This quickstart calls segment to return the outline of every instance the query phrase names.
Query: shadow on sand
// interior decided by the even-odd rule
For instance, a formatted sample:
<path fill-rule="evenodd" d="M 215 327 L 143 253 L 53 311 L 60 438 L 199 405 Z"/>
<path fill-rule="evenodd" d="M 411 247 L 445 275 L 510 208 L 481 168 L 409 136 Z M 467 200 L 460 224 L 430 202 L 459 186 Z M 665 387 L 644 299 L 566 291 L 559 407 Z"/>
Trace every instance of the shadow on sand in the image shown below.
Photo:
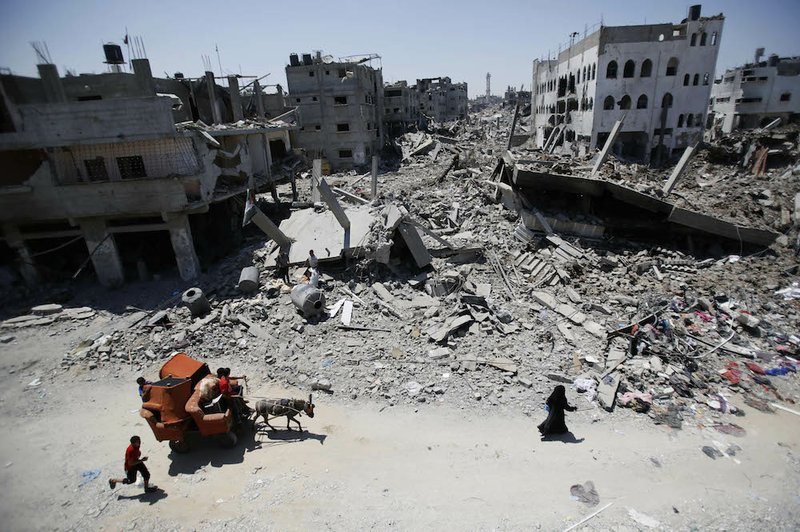
<path fill-rule="evenodd" d="M 249 430 L 243 430 L 238 436 L 238 443 L 233 448 L 222 448 L 214 437 L 205 437 L 196 436 L 189 439 L 190 449 L 188 453 L 178 453 L 171 451 L 169 456 L 171 460 L 168 473 L 171 477 L 180 474 L 193 474 L 206 465 L 214 467 L 221 467 L 227 464 L 243 463 L 245 453 L 261 448 L 261 443 L 255 440 L 254 433 Z"/>
<path fill-rule="evenodd" d="M 577 439 L 574 434 L 570 431 L 560 434 L 551 434 L 545 435 L 541 437 L 541 441 L 546 442 L 555 441 L 559 441 L 563 443 L 567 443 L 578 444 L 583 442 L 586 439 L 584 438 Z"/>
<path fill-rule="evenodd" d="M 138 502 L 145 503 L 152 505 L 159 501 L 168 497 L 168 494 L 160 488 L 153 492 L 145 492 L 134 495 L 118 495 L 116 499 L 121 501 L 130 500 L 137 500 Z"/>
<path fill-rule="evenodd" d="M 263 446 L 273 446 L 310 440 L 318 440 L 322 446 L 328 435 L 312 433 L 305 430 L 301 431 L 291 430 L 272 430 L 264 426 L 260 426 L 256 432 L 255 436 L 256 440 Z"/>

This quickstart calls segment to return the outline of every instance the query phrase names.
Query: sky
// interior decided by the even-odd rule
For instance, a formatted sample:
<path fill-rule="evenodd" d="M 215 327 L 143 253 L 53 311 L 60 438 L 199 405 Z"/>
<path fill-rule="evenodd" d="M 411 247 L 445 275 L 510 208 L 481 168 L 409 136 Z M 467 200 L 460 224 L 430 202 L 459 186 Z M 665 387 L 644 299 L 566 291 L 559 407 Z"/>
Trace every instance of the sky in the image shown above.
<path fill-rule="evenodd" d="M 442 76 L 469 83 L 469 98 L 484 94 L 486 73 L 491 72 L 492 94 L 502 95 L 507 85 L 530 87 L 532 60 L 556 51 L 560 43 L 567 43 L 571 32 L 579 32 L 600 22 L 611 26 L 681 21 L 687 14 L 690 2 L 630 0 L 405 0 L 397 1 L 315 0 L 311 1 L 239 0 L 231 2 L 200 0 L 183 1 L 55 0 L 0 0 L 0 65 L 19 75 L 36 76 L 36 56 L 30 41 L 44 41 L 62 76 L 67 68 L 77 73 L 106 72 L 101 44 L 108 42 L 121 44 L 125 34 L 141 37 L 155 76 L 181 72 L 194 78 L 204 71 L 202 56 L 209 55 L 216 75 L 221 61 L 223 74 L 269 75 L 264 83 L 285 85 L 285 69 L 290 52 L 307 53 L 318 50 L 335 57 L 372 53 L 380 55 L 385 82 Z M 702 16 L 724 13 L 725 19 L 716 74 L 751 59 L 756 47 L 766 47 L 767 54 L 800 55 L 800 35 L 796 28 L 800 15 L 800 0 L 717 0 L 702 2 Z"/>

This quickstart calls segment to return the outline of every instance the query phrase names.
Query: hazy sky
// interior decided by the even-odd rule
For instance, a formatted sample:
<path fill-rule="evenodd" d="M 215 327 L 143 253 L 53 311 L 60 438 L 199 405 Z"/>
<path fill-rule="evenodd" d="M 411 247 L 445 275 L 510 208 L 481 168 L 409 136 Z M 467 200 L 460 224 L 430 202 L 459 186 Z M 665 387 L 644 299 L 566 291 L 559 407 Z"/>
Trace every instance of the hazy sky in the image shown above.
<path fill-rule="evenodd" d="M 652 2 L 637 0 L 490 0 L 312 1 L 236 0 L 232 1 L 110 0 L 0 0 L 0 65 L 20 75 L 36 75 L 36 57 L 29 41 L 46 41 L 53 61 L 63 74 L 66 68 L 79 72 L 104 72 L 102 43 L 111 41 L 121 44 L 126 31 L 143 39 L 155 76 L 181 71 L 189 77 L 203 74 L 202 54 L 211 56 L 214 72 L 220 73 L 214 46 L 218 44 L 224 73 L 271 74 L 266 83 L 285 83 L 284 69 L 290 53 L 320 50 L 335 57 L 366 53 L 381 54 L 385 81 L 449 75 L 454 81 L 468 81 L 470 98 L 485 92 L 485 73 L 492 72 L 492 94 L 502 94 L 508 84 L 530 86 L 530 62 L 569 40 L 569 34 L 602 21 L 607 25 L 677 22 L 685 18 L 690 3 L 667 0 Z M 717 73 L 750 59 L 756 46 L 781 55 L 800 55 L 800 0 L 715 0 L 702 3 L 702 15 L 726 14 Z"/>

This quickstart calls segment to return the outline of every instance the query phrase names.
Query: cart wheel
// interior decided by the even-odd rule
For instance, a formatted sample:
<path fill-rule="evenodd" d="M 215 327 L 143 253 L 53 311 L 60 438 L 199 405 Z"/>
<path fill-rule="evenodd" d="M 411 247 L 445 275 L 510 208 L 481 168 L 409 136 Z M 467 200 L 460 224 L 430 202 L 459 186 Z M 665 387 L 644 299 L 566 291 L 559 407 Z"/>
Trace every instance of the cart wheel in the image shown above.
<path fill-rule="evenodd" d="M 185 439 L 180 441 L 169 441 L 169 445 L 172 450 L 177 453 L 185 453 L 190 450 L 188 442 Z"/>
<path fill-rule="evenodd" d="M 233 431 L 218 435 L 218 441 L 220 445 L 224 448 L 233 448 L 237 443 L 238 439 L 235 433 Z"/>

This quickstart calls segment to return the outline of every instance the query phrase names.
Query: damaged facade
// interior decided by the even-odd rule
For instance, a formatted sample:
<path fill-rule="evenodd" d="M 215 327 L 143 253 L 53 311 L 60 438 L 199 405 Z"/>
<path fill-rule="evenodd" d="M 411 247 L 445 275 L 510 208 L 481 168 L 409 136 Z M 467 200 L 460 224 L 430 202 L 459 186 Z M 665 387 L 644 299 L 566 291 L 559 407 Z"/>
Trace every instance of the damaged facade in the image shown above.
<path fill-rule="evenodd" d="M 556 59 L 533 60 L 532 101 L 533 133 L 537 147 L 548 147 L 551 151 L 557 146 L 591 149 L 602 147 L 616 121 L 625 118 L 614 148 L 616 154 L 630 159 L 658 164 L 672 156 L 674 150 L 681 150 L 701 139 L 724 20 L 724 16 L 700 17 L 700 5 L 690 7 L 688 18 L 677 24 L 671 23 L 616 27 L 604 26 L 560 51 Z"/>
<path fill-rule="evenodd" d="M 384 120 L 388 134 L 401 134 L 411 129 L 416 129 L 421 125 L 420 114 L 419 94 L 416 90 L 416 86 L 409 86 L 407 82 L 404 80 L 391 84 L 387 84 L 384 88 Z"/>
<path fill-rule="evenodd" d="M 420 111 L 426 118 L 441 122 L 447 122 L 466 119 L 468 114 L 468 87 L 466 82 L 458 83 L 452 83 L 450 77 L 439 77 L 435 78 L 417 79 L 417 91 L 419 95 Z"/>
<path fill-rule="evenodd" d="M 335 59 L 318 52 L 314 55 L 308 54 L 291 54 L 286 69 L 290 105 L 297 107 L 301 124 L 296 134 L 296 146 L 304 149 L 311 158 L 324 157 L 335 170 L 368 164 L 371 157 L 377 154 L 383 144 L 383 86 L 382 69 L 371 66 L 373 61 L 381 59 L 376 54 Z"/>
<path fill-rule="evenodd" d="M 765 49 L 761 48 L 756 51 L 755 61 L 726 71 L 722 77 L 715 82 L 711 92 L 710 109 L 713 114 L 713 127 L 726 134 L 736 129 L 749 129 L 766 126 L 777 118 L 785 123 L 795 120 L 800 112 L 800 57 L 783 57 L 773 54 L 765 61 L 760 60 Z"/>
<path fill-rule="evenodd" d="M 217 85 L 213 72 L 199 78 L 154 79 L 147 59 L 132 60 L 133 73 L 120 72 L 60 77 L 54 64 L 38 64 L 40 78 L 0 75 L 0 220 L 4 242 L 0 244 L 3 260 L 13 264 L 27 283 L 33 284 L 55 271 L 67 274 L 82 270 L 89 260 L 99 281 L 106 286 L 118 286 L 131 277 L 176 264 L 181 277 L 188 280 L 199 275 L 202 263 L 207 263 L 224 253 L 224 248 L 236 243 L 235 232 L 242 210 L 234 196 L 270 181 L 273 152 L 282 155 L 289 150 L 290 123 L 244 119 L 237 77 L 228 77 L 228 88 Z"/>

